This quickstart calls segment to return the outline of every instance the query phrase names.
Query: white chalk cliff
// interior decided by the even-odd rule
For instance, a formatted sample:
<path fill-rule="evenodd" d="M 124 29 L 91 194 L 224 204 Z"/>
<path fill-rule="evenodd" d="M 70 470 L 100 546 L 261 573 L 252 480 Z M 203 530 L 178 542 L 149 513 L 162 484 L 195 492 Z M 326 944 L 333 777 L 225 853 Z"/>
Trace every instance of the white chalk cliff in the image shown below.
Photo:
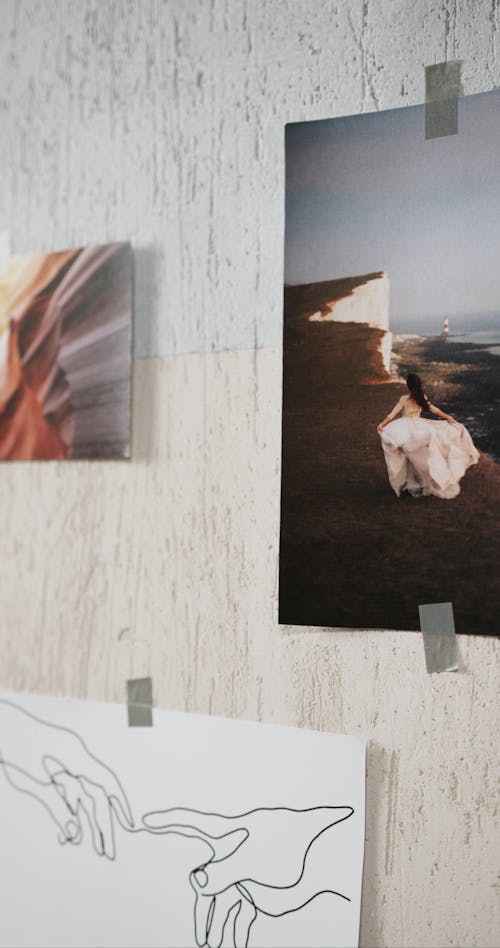
<path fill-rule="evenodd" d="M 350 322 L 361 323 L 383 331 L 385 336 L 381 339 L 380 349 L 385 369 L 389 372 L 392 347 L 392 334 L 389 329 L 389 278 L 385 272 L 355 286 L 349 294 L 334 300 L 325 302 L 320 311 L 315 312 L 309 316 L 309 321 L 326 322 Z"/>

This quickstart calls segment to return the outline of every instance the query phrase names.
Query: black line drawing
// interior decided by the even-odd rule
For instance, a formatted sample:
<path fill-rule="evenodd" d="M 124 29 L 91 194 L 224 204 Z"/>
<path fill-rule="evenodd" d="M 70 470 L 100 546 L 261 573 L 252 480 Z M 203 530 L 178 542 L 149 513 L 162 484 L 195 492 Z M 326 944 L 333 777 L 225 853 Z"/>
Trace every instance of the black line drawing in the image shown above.
<path fill-rule="evenodd" d="M 189 872 L 189 882 L 194 893 L 194 937 L 199 948 L 220 948 L 226 934 L 231 937 L 233 948 L 248 948 L 252 927 L 259 914 L 277 918 L 300 910 L 321 895 L 330 895 L 349 902 L 349 896 L 307 877 L 308 861 L 312 847 L 321 836 L 353 815 L 352 806 L 325 806 L 296 809 L 288 807 L 260 807 L 232 816 L 181 807 L 150 811 L 136 821 L 123 786 L 113 770 L 94 755 L 76 731 L 43 720 L 9 700 L 0 699 L 0 770 L 12 788 L 36 800 L 57 826 L 59 844 L 81 845 L 87 826 L 95 854 L 111 860 L 117 859 L 115 824 L 128 833 L 146 833 L 157 836 L 172 834 L 200 840 L 208 846 L 209 858 Z"/>

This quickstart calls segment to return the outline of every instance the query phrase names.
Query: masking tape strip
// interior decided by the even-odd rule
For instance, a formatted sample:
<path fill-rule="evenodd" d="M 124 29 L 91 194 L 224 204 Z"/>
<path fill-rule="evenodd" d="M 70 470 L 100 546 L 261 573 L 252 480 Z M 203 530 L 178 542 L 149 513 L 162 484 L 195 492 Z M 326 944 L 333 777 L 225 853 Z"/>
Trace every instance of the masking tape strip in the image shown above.
<path fill-rule="evenodd" d="M 153 702 L 152 687 L 152 679 L 150 678 L 135 679 L 127 681 L 127 699 L 128 721 L 128 726 L 152 726 L 153 722 L 152 717 L 152 706 Z"/>
<path fill-rule="evenodd" d="M 458 98 L 462 93 L 461 71 L 462 61 L 456 60 L 425 67 L 425 138 L 430 139 L 458 134 Z"/>
<path fill-rule="evenodd" d="M 426 665 L 428 673 L 441 672 L 450 672 L 458 670 L 458 655 L 452 602 L 419 605 L 420 624 L 423 637 Z"/>

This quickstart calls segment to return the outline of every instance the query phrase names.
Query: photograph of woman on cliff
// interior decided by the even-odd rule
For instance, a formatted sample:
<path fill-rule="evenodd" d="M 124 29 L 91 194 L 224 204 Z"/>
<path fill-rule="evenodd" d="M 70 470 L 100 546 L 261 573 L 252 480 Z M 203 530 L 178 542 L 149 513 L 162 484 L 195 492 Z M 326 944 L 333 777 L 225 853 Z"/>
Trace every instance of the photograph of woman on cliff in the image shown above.
<path fill-rule="evenodd" d="M 459 134 L 425 140 L 423 106 L 287 126 L 282 454 L 279 619 L 285 625 L 419 630 L 419 603 L 452 602 L 457 633 L 498 635 L 500 587 L 500 219 L 500 90 L 459 99 Z"/>

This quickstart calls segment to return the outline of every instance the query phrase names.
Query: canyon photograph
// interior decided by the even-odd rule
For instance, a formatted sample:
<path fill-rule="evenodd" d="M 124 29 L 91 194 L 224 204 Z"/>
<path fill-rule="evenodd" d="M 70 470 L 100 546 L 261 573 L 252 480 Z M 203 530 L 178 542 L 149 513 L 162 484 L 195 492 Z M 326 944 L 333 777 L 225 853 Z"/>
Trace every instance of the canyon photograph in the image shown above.
<path fill-rule="evenodd" d="M 57 460 L 87 458 L 125 458 L 129 456 L 132 316 L 132 255 L 128 242 L 68 249 L 60 252 L 6 256 L 0 275 L 0 460 Z"/>
<path fill-rule="evenodd" d="M 286 200 L 279 620 L 283 625 L 419 630 L 419 604 L 452 602 L 457 633 L 497 635 L 496 615 L 500 601 L 500 319 L 499 218 L 500 91 L 459 99 L 459 135 L 425 140 L 424 106 L 286 126 Z"/>

